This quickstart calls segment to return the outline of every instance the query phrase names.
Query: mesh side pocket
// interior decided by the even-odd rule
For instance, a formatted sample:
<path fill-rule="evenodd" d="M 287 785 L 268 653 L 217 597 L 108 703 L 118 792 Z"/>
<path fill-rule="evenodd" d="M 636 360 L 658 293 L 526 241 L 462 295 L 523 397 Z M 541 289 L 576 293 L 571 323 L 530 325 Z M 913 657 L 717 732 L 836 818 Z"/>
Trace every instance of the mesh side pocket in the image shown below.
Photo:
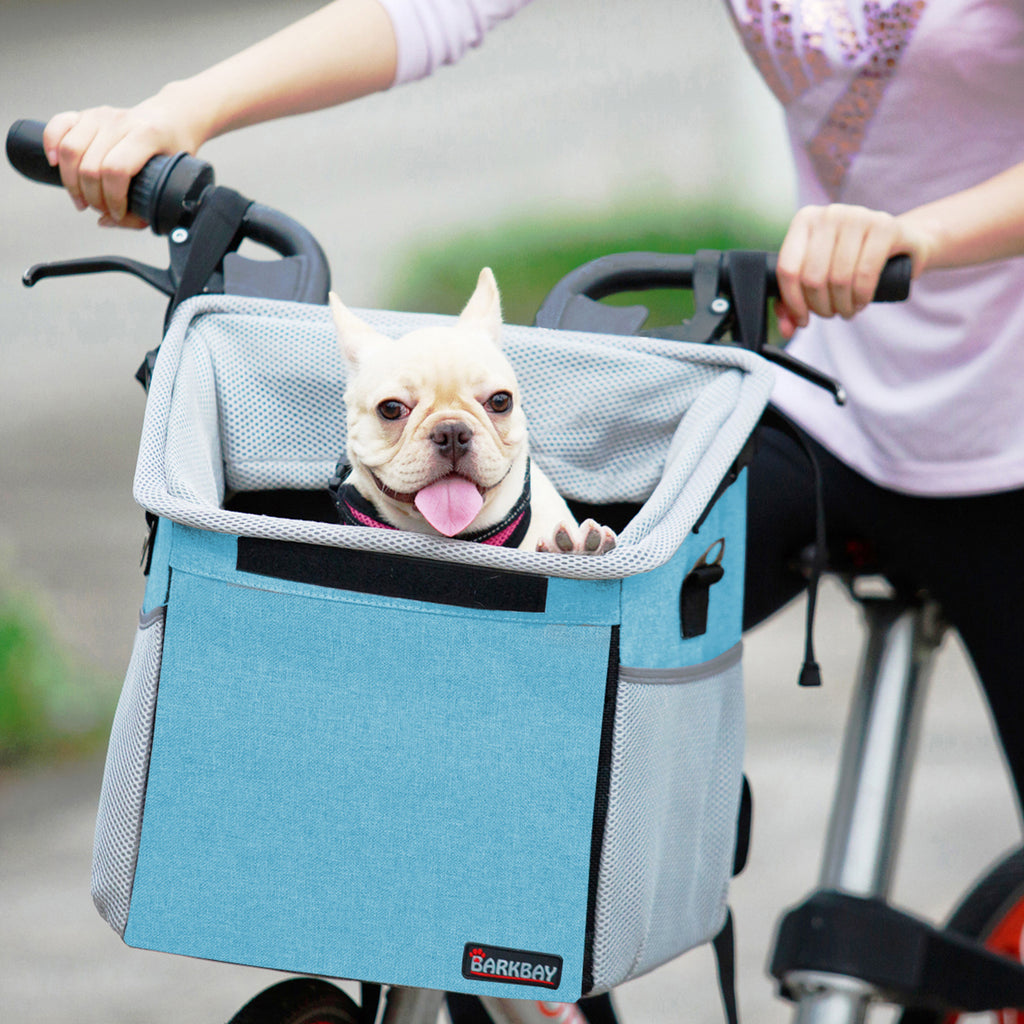
<path fill-rule="evenodd" d="M 592 992 L 600 992 L 638 976 L 713 938 L 724 923 L 735 841 L 742 768 L 743 726 L 742 672 L 739 646 L 709 664 L 681 670 L 621 670 L 613 742 L 609 803 L 601 855 L 594 920 Z"/>
<path fill-rule="evenodd" d="M 125 680 L 114 718 L 105 767 L 95 833 L 92 873 L 92 899 L 102 917 L 123 937 L 126 928 L 141 829 L 163 645 L 165 609 L 159 608 L 141 618 Z"/>

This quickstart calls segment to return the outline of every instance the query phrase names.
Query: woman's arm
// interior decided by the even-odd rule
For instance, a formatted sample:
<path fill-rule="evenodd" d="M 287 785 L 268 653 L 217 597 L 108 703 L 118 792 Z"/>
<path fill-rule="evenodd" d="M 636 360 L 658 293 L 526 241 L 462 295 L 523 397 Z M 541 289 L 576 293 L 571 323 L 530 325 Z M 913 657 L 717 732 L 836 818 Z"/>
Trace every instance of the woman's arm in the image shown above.
<path fill-rule="evenodd" d="M 869 303 L 886 259 L 901 252 L 912 256 L 915 277 L 928 269 L 948 269 L 1024 255 L 1024 163 L 1020 163 L 978 185 L 895 216 L 866 208 L 839 204 L 804 207 L 794 217 L 780 251 L 778 269 L 781 301 L 777 309 L 782 335 L 789 337 L 808 322 L 809 314 L 850 317 Z"/>
<path fill-rule="evenodd" d="M 207 140 L 237 128 L 288 115 L 320 109 L 388 88 L 396 78 L 397 46 L 391 20 L 378 0 L 336 0 L 253 46 L 188 79 L 170 83 L 152 97 L 129 109 L 105 108 L 56 115 L 47 125 L 43 140 L 50 163 L 60 167 L 62 180 L 79 209 L 91 206 L 102 213 L 101 223 L 139 227 L 142 222 L 126 212 L 128 183 L 150 157 L 158 153 L 195 152 Z"/>
<path fill-rule="evenodd" d="M 140 227 L 143 222 L 127 212 L 127 190 L 131 179 L 155 153 L 195 152 L 205 141 L 240 127 L 335 105 L 390 87 L 393 83 L 426 76 L 443 63 L 454 63 L 499 22 L 515 14 L 529 0 L 461 0 L 457 3 L 438 4 L 424 0 L 335 0 L 306 17 L 236 55 L 188 79 L 170 83 L 152 97 L 129 109 L 105 107 L 59 114 L 50 121 L 44 134 L 48 160 L 60 167 L 62 180 L 80 210 L 90 206 L 102 212 L 101 223 Z"/>

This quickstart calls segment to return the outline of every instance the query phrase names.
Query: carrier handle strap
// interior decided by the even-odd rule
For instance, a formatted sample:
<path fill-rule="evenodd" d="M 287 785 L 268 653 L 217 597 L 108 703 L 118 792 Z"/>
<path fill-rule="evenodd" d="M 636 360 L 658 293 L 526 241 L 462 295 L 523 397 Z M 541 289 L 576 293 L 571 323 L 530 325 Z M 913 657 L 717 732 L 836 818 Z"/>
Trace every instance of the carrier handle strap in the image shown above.
<path fill-rule="evenodd" d="M 736 992 L 735 957 L 735 936 L 734 923 L 731 909 L 727 909 L 725 924 L 712 943 L 716 961 L 719 985 L 727 1024 L 739 1024 L 738 1002 Z"/>

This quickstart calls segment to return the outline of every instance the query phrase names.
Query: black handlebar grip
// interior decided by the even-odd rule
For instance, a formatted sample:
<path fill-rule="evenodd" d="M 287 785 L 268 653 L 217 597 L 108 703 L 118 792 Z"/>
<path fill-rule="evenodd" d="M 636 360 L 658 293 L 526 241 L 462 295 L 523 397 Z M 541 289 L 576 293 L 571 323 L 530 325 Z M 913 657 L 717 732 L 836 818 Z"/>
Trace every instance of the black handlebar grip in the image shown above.
<path fill-rule="evenodd" d="M 913 265 L 911 256 L 904 254 L 900 254 L 890 258 L 883 269 L 872 302 L 897 302 L 905 300 L 909 296 L 911 288 Z"/>
<path fill-rule="evenodd" d="M 872 300 L 874 302 L 898 302 L 907 299 L 911 289 L 913 264 L 911 256 L 904 254 L 899 254 L 889 258 L 882 270 Z M 777 296 L 776 272 L 777 254 L 769 253 L 767 263 L 771 293 Z"/>
<path fill-rule="evenodd" d="M 214 182 L 213 168 L 204 161 L 183 152 L 172 156 L 159 155 L 152 157 L 131 182 L 128 197 L 128 209 L 147 222 L 156 234 L 164 235 L 190 218 L 195 202 L 203 190 Z M 46 158 L 43 142 L 44 122 L 23 119 L 14 123 L 8 131 L 6 146 L 7 157 L 12 166 L 29 179 L 44 184 L 61 186 L 60 168 L 50 166 Z"/>
<path fill-rule="evenodd" d="M 214 172 L 211 165 L 184 152 L 170 156 L 154 155 L 131 181 L 128 197 L 128 208 L 148 223 L 155 234 L 167 235 L 176 227 L 190 219 L 199 196 L 214 180 Z"/>
<path fill-rule="evenodd" d="M 43 142 L 44 122 L 23 119 L 15 122 L 9 130 L 6 142 L 6 153 L 8 161 L 19 173 L 32 180 L 42 184 L 58 186 L 62 185 L 59 168 L 50 165 L 46 158 Z"/>

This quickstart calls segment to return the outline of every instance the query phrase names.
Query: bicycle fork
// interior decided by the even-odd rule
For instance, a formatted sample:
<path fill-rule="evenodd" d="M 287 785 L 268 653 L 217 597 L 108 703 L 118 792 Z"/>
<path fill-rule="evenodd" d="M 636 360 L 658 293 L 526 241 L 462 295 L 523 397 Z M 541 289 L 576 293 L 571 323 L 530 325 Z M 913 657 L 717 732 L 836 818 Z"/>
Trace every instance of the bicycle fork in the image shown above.
<path fill-rule="evenodd" d="M 819 882 L 821 890 L 884 901 L 889 892 L 901 831 L 929 670 L 944 632 L 937 603 L 927 598 L 911 604 L 894 598 L 860 598 L 867 619 L 868 637 L 858 683 L 852 697 Z M 829 970 L 807 969 L 804 965 L 780 974 L 774 962 L 772 973 L 779 977 L 784 993 L 796 1002 L 795 1024 L 863 1024 L 871 997 L 878 992 L 873 984 Z M 822 926 L 820 919 L 805 922 L 811 929 Z"/>

